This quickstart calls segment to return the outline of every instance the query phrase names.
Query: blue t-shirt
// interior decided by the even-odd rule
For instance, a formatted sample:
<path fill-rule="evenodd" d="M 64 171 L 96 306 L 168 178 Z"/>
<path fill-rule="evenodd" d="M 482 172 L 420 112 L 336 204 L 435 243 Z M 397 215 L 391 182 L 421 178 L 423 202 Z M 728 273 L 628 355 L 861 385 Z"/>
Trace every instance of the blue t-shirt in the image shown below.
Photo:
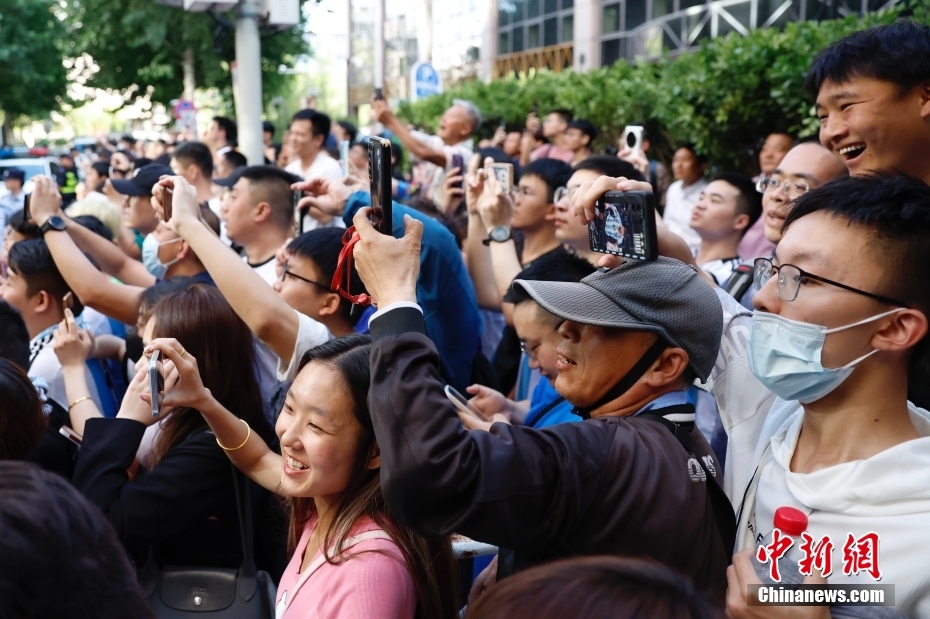
<path fill-rule="evenodd" d="M 403 216 L 408 215 L 424 223 L 420 262 L 420 271 L 417 282 L 417 302 L 423 310 L 427 334 L 436 346 L 441 359 L 442 378 L 463 394 L 467 386 L 471 384 L 472 370 L 481 343 L 482 323 L 472 282 L 468 274 L 455 238 L 442 224 L 430 217 L 395 201 L 393 205 L 393 235 L 400 239 L 404 233 Z M 364 191 L 354 192 L 347 202 L 343 218 L 347 227 L 352 226 L 352 219 L 359 209 L 370 205 L 370 194 Z"/>
<path fill-rule="evenodd" d="M 538 429 L 561 423 L 582 421 L 581 417 L 572 413 L 573 406 L 561 397 L 547 378 L 543 377 L 537 384 L 532 394 L 530 402 L 530 409 L 525 420 L 524 425 Z"/>

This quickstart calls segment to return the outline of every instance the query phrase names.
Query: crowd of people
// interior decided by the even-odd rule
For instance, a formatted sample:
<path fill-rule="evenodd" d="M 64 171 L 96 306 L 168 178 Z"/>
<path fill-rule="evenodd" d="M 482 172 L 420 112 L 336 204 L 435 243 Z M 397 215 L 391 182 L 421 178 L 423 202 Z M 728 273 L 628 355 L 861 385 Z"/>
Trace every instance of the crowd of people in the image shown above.
<path fill-rule="evenodd" d="M 393 219 L 381 233 L 371 223 L 368 135 L 315 109 L 296 112 L 279 144 L 266 122 L 264 165 L 249 165 L 236 148 L 236 123 L 218 116 L 200 140 L 100 143 L 94 157 L 71 152 L 58 179 L 36 176 L 26 197 L 22 170 L 7 169 L 0 218 L 5 228 L 0 267 L 0 580 L 0 617 L 160 617 L 148 576 L 186 569 L 257 570 L 273 581 L 263 616 L 341 618 L 649 617 L 653 618 L 930 617 L 930 562 L 923 556 L 930 484 L 930 284 L 930 26 L 904 21 L 851 34 L 819 52 L 805 82 L 820 123 L 819 139 L 802 140 L 777 132 L 761 137 L 757 170 L 713 170 L 698 147 L 680 143 L 667 165 L 651 158 L 648 131 L 637 148 L 596 152 L 599 128 L 563 109 L 529 113 L 524 127 L 481 139 L 482 112 L 469 101 L 454 100 L 433 136 L 402 122 L 383 99 L 371 100 L 378 134 L 391 139 Z M 590 226 L 606 191 L 653 193 L 658 258 L 638 261 L 592 250 Z M 758 606 L 749 598 L 749 585 L 894 585 L 893 606 Z M 496 556 L 464 560 L 453 548 L 462 537 L 497 547 Z M 191 604 L 214 603 L 203 591 Z"/>

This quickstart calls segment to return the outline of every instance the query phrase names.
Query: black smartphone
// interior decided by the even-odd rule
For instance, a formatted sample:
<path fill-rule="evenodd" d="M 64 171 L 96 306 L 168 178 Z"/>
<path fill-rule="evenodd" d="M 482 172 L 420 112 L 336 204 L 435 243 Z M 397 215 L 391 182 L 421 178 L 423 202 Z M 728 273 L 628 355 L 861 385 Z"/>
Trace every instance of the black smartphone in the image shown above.
<path fill-rule="evenodd" d="M 456 174 L 464 177 L 465 172 L 464 163 L 464 159 L 462 155 L 454 154 L 456 155 L 452 155 L 451 162 L 450 170 L 453 169 L 458 168 L 458 172 Z M 462 189 L 463 185 L 463 181 L 458 181 L 451 186 L 454 188 Z"/>
<path fill-rule="evenodd" d="M 24 194 L 23 221 L 28 223 L 31 219 L 31 215 L 30 200 L 31 194 Z"/>
<path fill-rule="evenodd" d="M 374 90 L 374 99 L 379 100 L 384 100 L 383 91 L 383 89 L 377 86 Z"/>
<path fill-rule="evenodd" d="M 164 381 L 158 367 L 158 363 L 161 357 L 161 352 L 157 350 L 153 352 L 149 361 L 148 368 L 148 374 L 150 386 L 152 416 L 157 416 L 161 413 L 160 404 L 160 395 L 164 388 Z"/>
<path fill-rule="evenodd" d="M 385 235 L 393 235 L 392 200 L 392 179 L 391 142 L 387 139 L 378 136 L 369 138 L 369 165 L 370 187 L 372 213 L 371 220 L 375 228 Z"/>
<path fill-rule="evenodd" d="M 590 248 L 592 251 L 617 255 L 627 258 L 649 261 L 656 260 L 658 255 L 654 197 L 652 193 L 639 191 L 629 192 L 611 191 L 604 194 L 595 204 L 595 218 L 588 223 Z"/>

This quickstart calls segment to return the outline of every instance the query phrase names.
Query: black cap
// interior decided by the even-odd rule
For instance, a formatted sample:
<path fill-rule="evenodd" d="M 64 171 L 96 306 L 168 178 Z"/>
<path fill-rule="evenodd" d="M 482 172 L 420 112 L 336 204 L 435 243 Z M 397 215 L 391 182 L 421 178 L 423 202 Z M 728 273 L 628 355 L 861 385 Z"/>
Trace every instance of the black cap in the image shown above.
<path fill-rule="evenodd" d="M 248 166 L 239 166 L 232 171 L 228 176 L 223 178 L 213 179 L 212 182 L 217 185 L 226 188 L 232 188 L 238 181 L 241 177 L 242 173 L 246 170 Z"/>
<path fill-rule="evenodd" d="M 172 176 L 175 174 L 170 167 L 156 164 L 150 164 L 137 169 L 133 173 L 131 179 L 111 179 L 111 184 L 116 191 L 120 194 L 130 196 L 148 196 L 152 195 L 152 188 L 160 179 L 163 175 Z"/>
<path fill-rule="evenodd" d="M 25 173 L 23 170 L 16 168 L 9 168 L 4 171 L 3 176 L 3 180 L 14 179 L 24 182 L 25 180 Z"/>

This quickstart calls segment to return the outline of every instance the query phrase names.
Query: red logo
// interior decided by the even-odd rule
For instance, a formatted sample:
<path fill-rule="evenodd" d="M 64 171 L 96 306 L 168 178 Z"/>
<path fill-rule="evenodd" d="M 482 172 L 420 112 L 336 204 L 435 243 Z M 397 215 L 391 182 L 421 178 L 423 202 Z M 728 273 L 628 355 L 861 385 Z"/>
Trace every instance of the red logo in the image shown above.
<path fill-rule="evenodd" d="M 874 532 L 870 532 L 857 539 L 849 532 L 843 548 L 843 573 L 847 576 L 865 572 L 871 575 L 874 580 L 881 580 L 881 574 L 878 558 L 879 552 L 879 535 Z"/>
<path fill-rule="evenodd" d="M 773 531 L 773 540 L 771 544 L 764 546 L 760 546 L 757 553 L 757 558 L 761 564 L 770 563 L 770 576 L 774 582 L 780 582 L 781 578 L 778 567 L 778 560 L 784 556 L 794 543 L 791 537 L 783 535 L 780 529 L 776 528 Z"/>

